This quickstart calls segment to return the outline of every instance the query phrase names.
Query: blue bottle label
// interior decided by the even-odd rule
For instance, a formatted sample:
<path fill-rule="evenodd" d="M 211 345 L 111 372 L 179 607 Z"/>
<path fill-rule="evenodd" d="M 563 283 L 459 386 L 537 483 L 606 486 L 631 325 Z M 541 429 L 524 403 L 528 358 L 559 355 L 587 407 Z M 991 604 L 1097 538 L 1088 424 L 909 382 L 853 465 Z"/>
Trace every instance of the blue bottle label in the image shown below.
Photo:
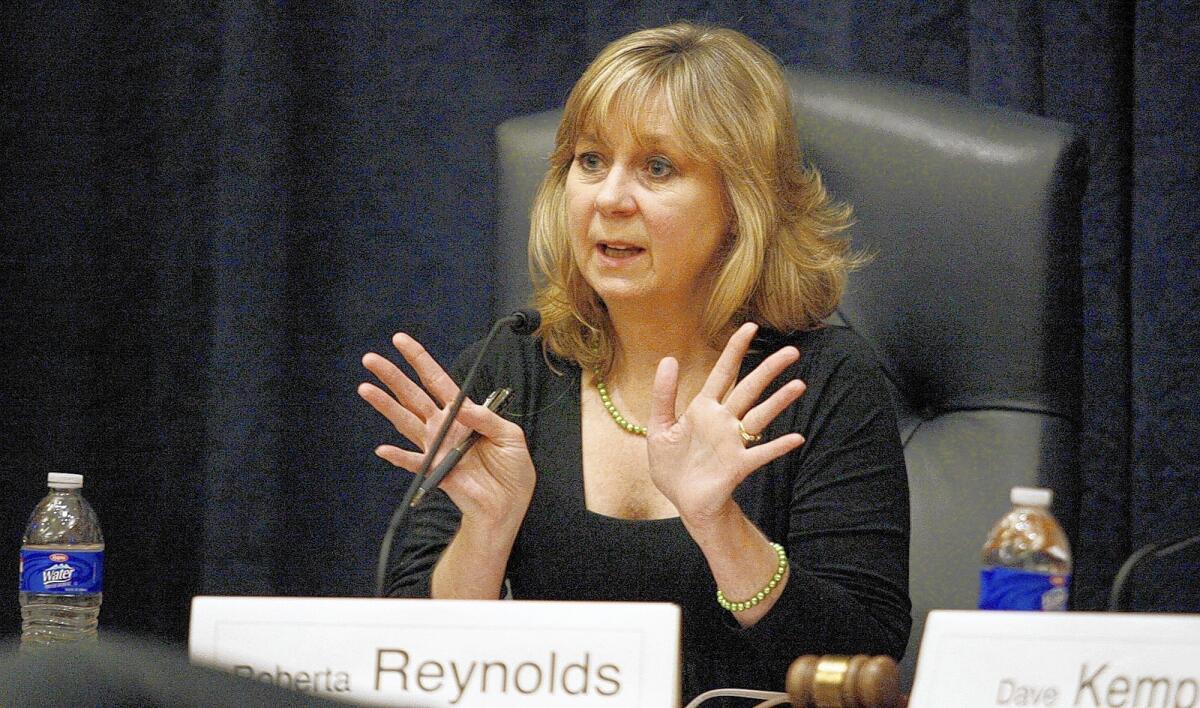
<path fill-rule="evenodd" d="M 1052 611 L 1066 610 L 1070 575 L 1050 574 L 1000 567 L 984 568 L 980 574 L 980 593 L 978 605 L 979 609 Z"/>
<path fill-rule="evenodd" d="M 44 550 L 30 550 L 22 549 L 20 553 L 20 592 L 75 594 L 102 592 L 104 551 Z"/>

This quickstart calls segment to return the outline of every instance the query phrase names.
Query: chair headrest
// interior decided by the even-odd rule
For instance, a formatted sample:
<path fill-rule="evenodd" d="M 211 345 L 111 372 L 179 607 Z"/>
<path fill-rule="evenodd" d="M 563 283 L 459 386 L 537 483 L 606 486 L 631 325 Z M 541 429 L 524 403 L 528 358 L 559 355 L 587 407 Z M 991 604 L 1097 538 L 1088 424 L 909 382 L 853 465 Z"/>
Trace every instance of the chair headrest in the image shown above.
<path fill-rule="evenodd" d="M 901 395 L 915 408 L 936 410 L 1007 407 L 1050 412 L 1074 418 L 1078 388 L 1080 315 L 1079 258 L 1079 205 L 1086 178 L 1086 141 L 1071 126 L 926 88 L 858 75 L 840 75 L 790 68 L 786 71 L 806 159 L 818 167 L 835 197 L 854 205 L 856 222 L 850 233 L 856 246 L 874 254 L 874 261 L 852 277 L 840 311 L 842 318 L 876 347 Z"/>

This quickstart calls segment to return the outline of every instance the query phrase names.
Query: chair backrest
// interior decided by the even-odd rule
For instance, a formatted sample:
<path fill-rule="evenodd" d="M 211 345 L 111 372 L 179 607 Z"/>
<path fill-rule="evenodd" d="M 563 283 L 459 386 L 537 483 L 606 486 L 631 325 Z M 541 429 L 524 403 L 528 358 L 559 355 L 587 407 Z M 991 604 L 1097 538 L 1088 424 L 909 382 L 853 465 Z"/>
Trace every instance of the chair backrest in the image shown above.
<path fill-rule="evenodd" d="M 981 546 L 990 527 L 1007 509 L 1011 486 L 1066 482 L 1074 473 L 1080 369 L 1079 205 L 1086 178 L 1086 141 L 1070 126 L 919 86 L 856 75 L 835 75 L 790 68 L 786 71 L 806 159 L 819 168 L 833 195 L 854 205 L 856 222 L 851 232 L 855 245 L 874 254 L 874 260 L 853 278 L 836 317 L 861 334 L 875 350 L 894 386 L 911 489 L 913 636 L 902 668 L 910 682 L 920 636 L 929 609 L 975 607 Z M 499 127 L 499 301 L 501 312 L 527 303 L 529 290 L 526 250 L 529 207 L 551 149 L 559 112 L 549 112 L 510 120 Z"/>

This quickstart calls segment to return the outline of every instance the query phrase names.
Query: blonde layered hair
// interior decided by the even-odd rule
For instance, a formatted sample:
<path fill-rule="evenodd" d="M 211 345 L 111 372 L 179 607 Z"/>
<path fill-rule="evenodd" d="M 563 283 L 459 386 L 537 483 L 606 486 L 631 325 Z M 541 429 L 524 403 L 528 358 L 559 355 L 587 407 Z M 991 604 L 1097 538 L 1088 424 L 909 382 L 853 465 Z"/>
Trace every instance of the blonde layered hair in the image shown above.
<path fill-rule="evenodd" d="M 731 328 L 751 320 L 783 332 L 814 328 L 833 311 L 841 297 L 848 272 L 862 261 L 838 235 L 849 224 L 850 207 L 832 203 L 817 172 L 802 163 L 787 87 L 778 64 L 766 50 L 737 31 L 683 24 L 634 32 L 608 45 L 586 70 L 569 95 L 549 163 L 532 209 L 529 253 L 535 303 L 543 318 L 538 334 L 550 352 L 607 374 L 616 350 L 615 334 L 604 303 L 585 281 L 573 257 L 566 215 L 565 185 L 578 139 L 598 126 L 622 126 L 636 134 L 642 111 L 660 98 L 689 157 L 716 166 L 721 176 L 730 226 L 727 241 L 719 253 L 704 311 L 703 334 L 711 345 L 720 349 Z"/>

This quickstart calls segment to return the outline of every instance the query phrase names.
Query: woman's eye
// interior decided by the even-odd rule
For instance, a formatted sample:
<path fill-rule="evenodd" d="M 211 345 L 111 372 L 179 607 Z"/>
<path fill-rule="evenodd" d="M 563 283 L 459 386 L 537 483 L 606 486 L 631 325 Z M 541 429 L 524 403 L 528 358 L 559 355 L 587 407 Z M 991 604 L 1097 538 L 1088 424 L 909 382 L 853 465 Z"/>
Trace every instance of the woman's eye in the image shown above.
<path fill-rule="evenodd" d="M 658 178 L 666 177 L 672 174 L 674 169 L 670 162 L 662 158 L 652 158 L 647 164 L 647 170 L 651 177 Z"/>
<path fill-rule="evenodd" d="M 594 153 L 584 153 L 576 157 L 576 159 L 582 169 L 586 171 L 593 171 L 599 169 L 602 165 L 600 157 Z"/>

